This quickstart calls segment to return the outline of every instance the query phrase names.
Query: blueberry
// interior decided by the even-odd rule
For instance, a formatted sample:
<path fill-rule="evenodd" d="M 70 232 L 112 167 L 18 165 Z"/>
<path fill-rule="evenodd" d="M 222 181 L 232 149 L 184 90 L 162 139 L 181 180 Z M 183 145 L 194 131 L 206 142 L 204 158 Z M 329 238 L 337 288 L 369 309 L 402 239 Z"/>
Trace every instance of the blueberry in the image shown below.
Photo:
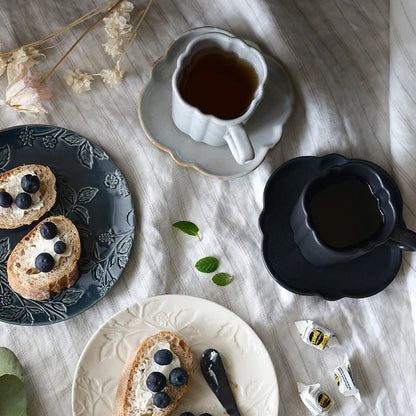
<path fill-rule="evenodd" d="M 165 408 L 169 406 L 171 402 L 169 395 L 165 392 L 158 392 L 154 395 L 153 399 L 153 403 L 156 407 L 161 408 Z"/>
<path fill-rule="evenodd" d="M 7 208 L 9 208 L 12 204 L 13 203 L 13 199 L 11 195 L 5 191 L 1 191 L 0 194 L 0 207 Z"/>
<path fill-rule="evenodd" d="M 167 382 L 166 378 L 162 373 L 158 372 L 153 372 L 151 373 L 150 373 L 146 380 L 146 384 L 149 390 L 153 392 L 158 392 L 162 390 L 166 386 Z"/>
<path fill-rule="evenodd" d="M 194 414 L 190 412 L 185 412 L 180 415 L 181 416 L 194 416 Z"/>
<path fill-rule="evenodd" d="M 170 383 L 174 386 L 181 386 L 185 384 L 188 380 L 188 375 L 187 371 L 183 368 L 181 367 L 177 367 L 171 371 L 169 375 L 169 379 Z"/>
<path fill-rule="evenodd" d="M 54 266 L 54 260 L 52 256 L 48 253 L 41 253 L 36 257 L 35 262 L 35 267 L 41 272 L 48 272 L 52 270 Z"/>
<path fill-rule="evenodd" d="M 172 361 L 173 356 L 171 351 L 167 349 L 160 349 L 162 350 L 158 350 L 154 355 L 154 360 L 157 364 L 162 365 L 167 365 L 171 363 Z"/>
<path fill-rule="evenodd" d="M 31 206 L 32 202 L 32 200 L 31 196 L 27 193 L 20 193 L 16 196 L 15 201 L 15 203 L 18 208 L 23 209 L 27 209 Z"/>
<path fill-rule="evenodd" d="M 48 222 L 43 223 L 41 227 L 40 228 L 40 233 L 43 238 L 47 240 L 50 240 L 56 237 L 57 233 L 57 229 L 56 225 L 52 222 L 48 221 Z"/>
<path fill-rule="evenodd" d="M 21 186 L 24 191 L 30 193 L 34 193 L 38 191 L 40 187 L 40 183 L 39 178 L 35 175 L 27 174 L 22 177 L 21 182 Z"/>
<path fill-rule="evenodd" d="M 55 253 L 59 254 L 63 254 L 66 250 L 66 244 L 62 241 L 56 241 L 54 245 L 54 249 Z"/>

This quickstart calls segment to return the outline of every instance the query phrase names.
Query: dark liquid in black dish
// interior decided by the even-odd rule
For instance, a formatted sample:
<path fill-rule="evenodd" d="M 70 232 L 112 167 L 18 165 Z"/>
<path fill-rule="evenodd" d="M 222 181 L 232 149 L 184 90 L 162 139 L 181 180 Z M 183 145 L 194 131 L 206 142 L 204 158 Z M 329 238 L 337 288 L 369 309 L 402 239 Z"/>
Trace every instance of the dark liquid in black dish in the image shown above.
<path fill-rule="evenodd" d="M 225 120 L 237 118 L 245 113 L 253 98 L 258 82 L 257 74 L 251 64 L 239 58 L 237 54 L 223 51 L 215 46 L 197 52 L 192 58 L 190 63 L 183 70 L 179 84 L 179 91 L 183 99 L 188 103 L 206 114 L 210 114 Z"/>
<path fill-rule="evenodd" d="M 380 209 L 378 200 L 367 183 L 356 177 L 344 177 L 338 181 L 328 183 L 319 188 L 312 191 L 307 203 L 310 222 L 322 242 L 330 248 L 343 250 L 361 246 L 378 235 L 383 222 L 383 215 Z"/>

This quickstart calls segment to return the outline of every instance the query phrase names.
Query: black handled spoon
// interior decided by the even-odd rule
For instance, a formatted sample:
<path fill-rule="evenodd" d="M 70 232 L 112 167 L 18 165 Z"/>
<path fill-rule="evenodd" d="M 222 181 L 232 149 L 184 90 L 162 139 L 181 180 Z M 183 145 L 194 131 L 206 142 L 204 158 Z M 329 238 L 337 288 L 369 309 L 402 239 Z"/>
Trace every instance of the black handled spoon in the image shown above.
<path fill-rule="evenodd" d="M 203 375 L 209 386 L 216 396 L 228 415 L 233 416 L 240 416 L 226 373 L 223 364 L 220 354 L 214 349 L 211 348 L 206 350 L 201 354 L 200 367 Z"/>

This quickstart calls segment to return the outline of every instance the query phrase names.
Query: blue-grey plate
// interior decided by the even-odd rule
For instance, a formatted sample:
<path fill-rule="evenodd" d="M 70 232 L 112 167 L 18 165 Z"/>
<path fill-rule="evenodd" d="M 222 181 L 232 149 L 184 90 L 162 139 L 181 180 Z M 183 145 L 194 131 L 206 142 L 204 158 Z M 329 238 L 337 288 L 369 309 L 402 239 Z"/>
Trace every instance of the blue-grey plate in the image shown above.
<path fill-rule="evenodd" d="M 134 239 L 134 210 L 131 196 L 125 180 L 120 171 L 104 151 L 84 137 L 72 131 L 59 127 L 44 125 L 23 125 L 0 131 L 0 173 L 24 164 L 42 164 L 50 167 L 57 179 L 57 201 L 53 208 L 38 221 L 52 215 L 64 215 L 71 219 L 77 227 L 81 238 L 82 252 L 78 267 L 81 275 L 75 285 L 57 294 L 45 301 L 35 301 L 22 298 L 9 287 L 7 276 L 7 261 L 10 253 L 16 245 L 37 223 L 11 230 L 0 229 L 0 321 L 21 325 L 41 325 L 59 322 L 85 311 L 106 295 L 117 281 L 126 266 Z"/>

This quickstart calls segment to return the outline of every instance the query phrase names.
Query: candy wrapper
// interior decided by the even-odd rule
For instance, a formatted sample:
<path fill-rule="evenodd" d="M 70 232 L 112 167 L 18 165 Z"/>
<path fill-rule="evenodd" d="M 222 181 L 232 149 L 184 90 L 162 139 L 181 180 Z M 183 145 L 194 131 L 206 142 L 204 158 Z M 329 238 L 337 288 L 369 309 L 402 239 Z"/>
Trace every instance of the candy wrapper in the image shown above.
<path fill-rule="evenodd" d="M 322 327 L 318 325 L 311 320 L 303 320 L 297 321 L 295 323 L 302 340 L 307 344 L 317 349 L 322 350 L 329 347 L 339 346 L 339 342 L 333 332 L 328 329 Z"/>
<path fill-rule="evenodd" d="M 352 375 L 351 366 L 347 355 L 345 354 L 344 360 L 343 364 L 335 368 L 334 373 L 336 382 L 338 386 L 340 393 L 346 396 L 352 396 L 356 397 L 361 404 L 361 399 L 359 391 L 356 386 Z"/>
<path fill-rule="evenodd" d="M 302 401 L 312 414 L 314 416 L 321 415 L 319 414 L 325 413 L 333 406 L 333 402 L 326 393 L 321 390 L 320 385 L 321 384 L 305 385 L 301 383 L 297 383 L 298 389 L 299 394 Z"/>

